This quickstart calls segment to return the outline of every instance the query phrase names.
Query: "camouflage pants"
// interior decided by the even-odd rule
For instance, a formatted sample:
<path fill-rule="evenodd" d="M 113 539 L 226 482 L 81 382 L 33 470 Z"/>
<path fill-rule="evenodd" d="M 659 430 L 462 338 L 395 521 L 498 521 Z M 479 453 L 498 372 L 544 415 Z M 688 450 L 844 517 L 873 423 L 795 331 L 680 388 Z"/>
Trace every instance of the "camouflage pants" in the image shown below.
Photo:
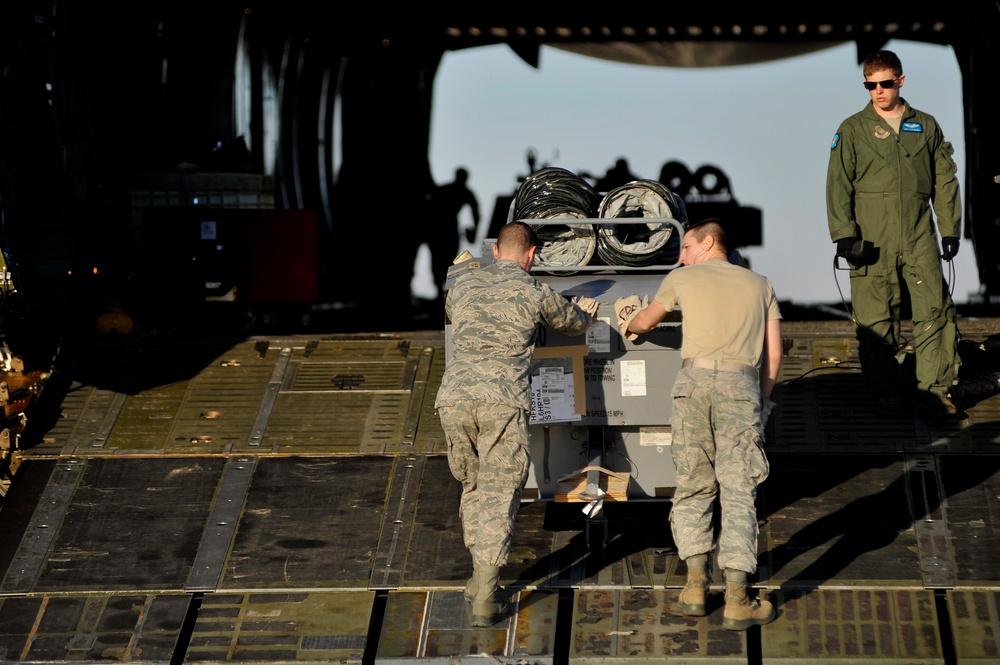
<path fill-rule="evenodd" d="M 449 466 L 453 476 L 462 483 L 460 510 L 465 546 L 472 550 L 476 566 L 505 566 L 511 546 L 514 523 L 522 492 L 528 477 L 530 458 L 528 446 L 528 414 L 526 410 L 495 404 L 473 402 L 438 409 L 447 443 Z"/>
<path fill-rule="evenodd" d="M 718 560 L 719 568 L 754 573 L 757 568 L 758 529 L 755 504 L 758 485 L 767 478 L 770 469 L 762 446 L 761 399 L 758 380 L 744 374 L 697 368 L 684 368 L 679 371 L 672 393 L 673 398 L 671 455 L 676 469 L 677 484 L 670 515 L 672 533 L 681 559 L 711 552 L 713 547 L 715 503 L 717 499 L 721 513 Z"/>

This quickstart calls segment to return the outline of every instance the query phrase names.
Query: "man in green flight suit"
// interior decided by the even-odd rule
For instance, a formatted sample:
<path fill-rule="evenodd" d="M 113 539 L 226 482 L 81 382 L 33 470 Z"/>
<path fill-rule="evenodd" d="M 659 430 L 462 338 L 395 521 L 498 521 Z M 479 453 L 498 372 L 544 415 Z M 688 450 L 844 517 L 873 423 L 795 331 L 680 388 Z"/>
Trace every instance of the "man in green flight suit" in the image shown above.
<path fill-rule="evenodd" d="M 910 394 L 903 390 L 898 359 L 903 282 L 909 293 L 913 326 L 917 405 L 934 416 L 954 417 L 963 415 L 949 394 L 958 377 L 959 365 L 955 307 L 945 282 L 940 259 L 951 261 L 959 249 L 961 202 L 952 147 L 934 117 L 911 107 L 899 93 L 905 79 L 899 57 L 891 51 L 879 50 L 863 61 L 864 86 L 872 97 L 864 109 L 842 121 L 832 141 L 827 180 L 827 206 L 830 237 L 837 244 L 837 254 L 850 264 L 851 294 L 862 372 L 879 397 L 880 407 L 887 412 L 900 412 Z M 939 253 L 934 218 L 941 236 Z"/>

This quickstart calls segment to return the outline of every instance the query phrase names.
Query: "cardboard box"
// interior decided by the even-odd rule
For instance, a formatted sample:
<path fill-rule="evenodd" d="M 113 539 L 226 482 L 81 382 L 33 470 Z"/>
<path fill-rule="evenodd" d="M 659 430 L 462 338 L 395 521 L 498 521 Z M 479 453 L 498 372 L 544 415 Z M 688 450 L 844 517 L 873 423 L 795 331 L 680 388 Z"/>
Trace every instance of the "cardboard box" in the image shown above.
<path fill-rule="evenodd" d="M 627 501 L 630 478 L 630 472 L 613 472 L 600 466 L 589 466 L 558 478 L 555 494 L 553 498 L 555 502 L 570 502 L 589 503 L 591 499 L 580 497 L 580 493 L 586 489 L 588 476 L 588 472 L 595 470 L 599 472 L 598 488 L 604 492 L 603 501 Z"/>

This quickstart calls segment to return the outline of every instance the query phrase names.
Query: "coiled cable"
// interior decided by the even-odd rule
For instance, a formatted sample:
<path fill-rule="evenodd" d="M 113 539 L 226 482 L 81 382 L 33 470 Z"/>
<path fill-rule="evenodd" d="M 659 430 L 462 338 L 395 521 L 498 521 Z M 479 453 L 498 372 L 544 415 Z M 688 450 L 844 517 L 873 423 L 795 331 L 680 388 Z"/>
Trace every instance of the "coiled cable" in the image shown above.
<path fill-rule="evenodd" d="M 680 240 L 672 224 L 661 222 L 650 223 L 606 224 L 599 225 L 597 236 L 597 254 L 606 265 L 634 266 L 646 266 L 664 262 L 676 261 L 679 251 Z M 687 221 L 686 207 L 683 199 L 659 181 L 642 179 L 625 184 L 608 192 L 601 201 L 598 212 L 599 218 L 673 218 L 682 225 Z"/>
<path fill-rule="evenodd" d="M 546 167 L 531 174 L 522 182 L 512 202 L 510 220 L 525 220 L 535 231 L 539 241 L 539 246 L 535 256 L 536 266 L 586 266 L 593 257 L 596 246 L 596 233 L 592 224 L 530 224 L 530 219 L 587 219 L 595 217 L 599 197 L 590 183 L 570 171 L 557 167 Z"/>

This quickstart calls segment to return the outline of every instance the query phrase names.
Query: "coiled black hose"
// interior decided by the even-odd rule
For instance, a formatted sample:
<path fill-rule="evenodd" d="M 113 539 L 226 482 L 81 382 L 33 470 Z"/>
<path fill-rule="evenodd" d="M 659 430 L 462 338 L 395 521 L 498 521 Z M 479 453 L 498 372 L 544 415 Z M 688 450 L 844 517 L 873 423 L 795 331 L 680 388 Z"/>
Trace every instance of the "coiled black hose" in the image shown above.
<path fill-rule="evenodd" d="M 597 235 L 597 254 L 607 265 L 640 266 L 675 262 L 679 253 L 680 239 L 673 225 L 661 221 L 644 224 L 600 224 Z M 609 191 L 601 201 L 598 212 L 599 218 L 673 218 L 682 225 L 688 220 L 684 200 L 659 181 L 642 179 L 631 182 Z"/>
<path fill-rule="evenodd" d="M 511 218 L 507 221 L 539 219 L 589 219 L 595 217 L 599 197 L 589 182 L 568 170 L 556 167 L 546 167 L 531 174 L 522 182 L 511 205 Z M 596 232 L 592 224 L 531 224 L 539 239 L 539 247 L 535 256 L 536 266 L 586 266 L 592 258 L 596 247 Z"/>

